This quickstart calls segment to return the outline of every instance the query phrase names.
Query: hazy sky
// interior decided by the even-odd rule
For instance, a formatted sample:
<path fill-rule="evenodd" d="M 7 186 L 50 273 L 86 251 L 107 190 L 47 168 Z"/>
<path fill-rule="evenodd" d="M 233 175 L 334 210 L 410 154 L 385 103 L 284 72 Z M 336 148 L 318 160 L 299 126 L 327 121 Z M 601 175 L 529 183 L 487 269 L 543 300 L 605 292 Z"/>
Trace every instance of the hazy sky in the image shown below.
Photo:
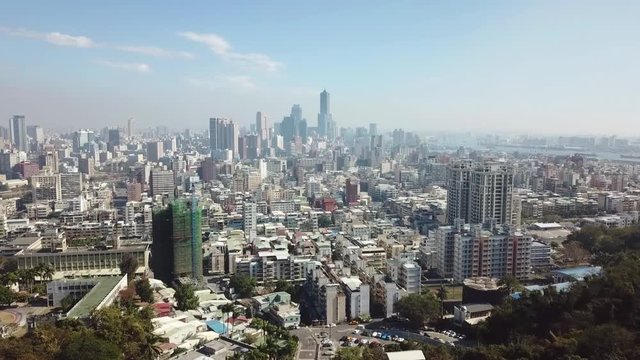
<path fill-rule="evenodd" d="M 332 113 L 339 126 L 357 126 L 376 121 L 383 130 L 398 127 L 423 131 L 446 130 L 520 131 L 534 133 L 557 132 L 640 135 L 640 1 L 556 1 L 476 1 L 158 1 L 40 1 L 0 1 L 0 116 L 7 119 L 13 114 L 26 114 L 28 123 L 63 129 L 81 127 L 124 126 L 128 117 L 136 117 L 138 127 L 164 125 L 174 128 L 206 128 L 209 117 L 231 117 L 243 125 L 252 122 L 258 109 L 267 113 L 271 121 L 280 121 L 294 103 L 299 103 L 312 127 L 316 124 L 320 92 L 325 87 L 331 94 Z"/>

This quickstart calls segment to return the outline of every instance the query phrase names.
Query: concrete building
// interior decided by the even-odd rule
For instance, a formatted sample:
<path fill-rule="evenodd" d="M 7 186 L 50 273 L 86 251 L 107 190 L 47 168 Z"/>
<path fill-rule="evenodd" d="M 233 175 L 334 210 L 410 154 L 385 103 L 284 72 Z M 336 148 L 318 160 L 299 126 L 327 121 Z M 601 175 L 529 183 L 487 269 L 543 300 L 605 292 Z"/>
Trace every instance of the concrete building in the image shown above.
<path fill-rule="evenodd" d="M 163 146 L 163 142 L 161 141 L 153 141 L 147 143 L 147 160 L 153 162 L 158 162 L 161 157 L 162 157 L 164 153 Z"/>
<path fill-rule="evenodd" d="M 61 179 L 60 174 L 45 174 L 32 175 L 31 179 L 31 183 L 34 202 L 45 201 L 58 201 L 62 200 Z"/>
<path fill-rule="evenodd" d="M 286 292 L 276 292 L 250 298 L 255 313 L 262 313 L 277 325 L 286 328 L 295 328 L 299 326 L 301 317 L 300 316 L 300 312 L 297 304 L 291 302 L 291 296 Z"/>
<path fill-rule="evenodd" d="M 436 246 L 438 250 L 437 259 L 437 270 L 440 275 L 447 278 L 452 278 L 457 282 L 461 282 L 470 277 L 486 277 L 501 278 L 507 275 L 512 275 L 521 280 L 528 278 L 531 268 L 531 244 L 534 238 L 520 232 L 511 230 L 493 231 L 483 230 L 478 224 L 461 228 L 449 227 L 441 227 L 435 231 Z"/>
<path fill-rule="evenodd" d="M 164 170 L 157 168 L 151 170 L 150 179 L 150 188 L 152 196 L 163 195 L 167 195 L 172 199 L 174 195 L 175 185 L 175 179 L 174 172 L 170 170 Z"/>
<path fill-rule="evenodd" d="M 16 150 L 27 152 L 29 151 L 27 136 L 27 132 L 25 116 L 21 115 L 14 115 L 10 121 L 10 140 Z"/>
<path fill-rule="evenodd" d="M 370 287 L 368 284 L 364 284 L 358 277 L 344 277 L 339 279 L 343 285 L 346 302 L 346 315 L 348 319 L 356 319 L 361 317 L 370 315 Z"/>
<path fill-rule="evenodd" d="M 83 182 L 82 173 L 63 173 L 59 175 L 60 177 L 61 199 L 66 200 L 76 198 L 82 195 L 83 191 Z"/>
<path fill-rule="evenodd" d="M 249 202 L 245 202 L 243 206 L 243 210 L 244 230 L 246 235 L 255 234 L 257 227 L 257 207 L 256 203 Z"/>
<path fill-rule="evenodd" d="M 400 265 L 399 269 L 398 280 L 398 285 L 406 290 L 410 295 L 415 293 L 420 294 L 421 292 L 421 286 L 422 270 L 420 266 L 416 263 L 412 262 L 405 262 Z"/>
<path fill-rule="evenodd" d="M 234 158 L 238 156 L 238 143 L 239 129 L 237 124 L 230 120 L 223 118 L 210 118 L 210 122 L 209 126 L 210 132 L 210 148 L 212 153 L 212 157 L 216 159 L 220 159 L 222 158 L 221 154 L 226 150 L 232 151 L 232 157 Z"/>
<path fill-rule="evenodd" d="M 450 165 L 447 184 L 448 188 L 447 199 L 447 222 L 452 225 L 455 219 L 463 219 L 465 223 L 476 224 L 482 224 L 491 219 L 495 220 L 497 224 L 510 224 L 515 221 L 519 222 L 519 217 L 512 214 L 513 200 L 513 169 L 506 164 L 493 162 L 475 163 L 468 161 L 461 161 Z"/>

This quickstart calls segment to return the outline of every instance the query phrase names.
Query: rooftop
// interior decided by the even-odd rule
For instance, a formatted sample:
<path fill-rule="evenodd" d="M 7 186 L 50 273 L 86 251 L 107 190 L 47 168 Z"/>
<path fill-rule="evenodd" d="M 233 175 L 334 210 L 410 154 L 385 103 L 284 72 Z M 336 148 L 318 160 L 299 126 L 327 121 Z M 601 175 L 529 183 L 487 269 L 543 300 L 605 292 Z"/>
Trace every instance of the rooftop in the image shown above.
<path fill-rule="evenodd" d="M 387 352 L 386 354 L 389 360 L 426 360 L 425 356 L 421 350 L 409 350 L 407 351 Z"/>
<path fill-rule="evenodd" d="M 67 313 L 67 317 L 72 318 L 85 318 L 89 316 L 93 310 L 97 308 L 114 288 L 122 279 L 122 276 L 110 277 L 100 278 L 94 287 Z"/>

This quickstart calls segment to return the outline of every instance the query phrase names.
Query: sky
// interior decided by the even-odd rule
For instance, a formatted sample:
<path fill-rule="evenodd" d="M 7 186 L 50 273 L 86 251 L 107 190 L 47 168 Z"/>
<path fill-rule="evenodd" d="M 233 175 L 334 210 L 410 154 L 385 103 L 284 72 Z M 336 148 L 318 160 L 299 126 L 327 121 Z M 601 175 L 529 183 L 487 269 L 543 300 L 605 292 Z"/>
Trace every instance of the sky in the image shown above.
<path fill-rule="evenodd" d="M 23 113 L 29 123 L 59 130 L 125 125 L 128 118 L 134 117 L 138 128 L 161 125 L 176 129 L 206 129 L 210 117 L 229 117 L 244 126 L 254 122 L 256 110 L 265 112 L 271 122 L 281 121 L 293 104 L 300 104 L 310 126 L 316 126 L 320 92 L 325 89 L 331 93 L 331 112 L 339 126 L 356 127 L 375 122 L 383 130 L 401 128 L 426 134 L 444 131 L 511 132 L 534 134 L 615 134 L 640 137 L 640 16 L 640 1 L 543 0 L 467 1 L 346 1 L 336 0 L 314 1 L 117 1 L 20 0 L 0 2 L 0 118 Z"/>

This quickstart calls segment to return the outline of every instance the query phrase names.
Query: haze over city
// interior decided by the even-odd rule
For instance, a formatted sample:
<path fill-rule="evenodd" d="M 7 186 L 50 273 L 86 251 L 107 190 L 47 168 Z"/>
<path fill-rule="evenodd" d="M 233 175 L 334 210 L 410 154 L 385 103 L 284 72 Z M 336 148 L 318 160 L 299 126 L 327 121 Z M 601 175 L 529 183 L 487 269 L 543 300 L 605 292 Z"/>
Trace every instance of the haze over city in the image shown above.
<path fill-rule="evenodd" d="M 71 130 L 79 124 L 90 127 L 124 126 L 129 117 L 135 117 L 138 126 L 205 129 L 208 117 L 229 117 L 244 127 L 254 121 L 256 111 L 262 111 L 274 122 L 287 115 L 292 104 L 300 104 L 305 118 L 315 126 L 319 93 L 324 87 L 332 93 L 332 114 L 340 126 L 360 126 L 374 121 L 382 129 L 401 127 L 423 133 L 442 131 L 518 132 L 536 134 L 610 134 L 639 135 L 632 127 L 640 115 L 639 25 L 640 3 L 636 1 L 574 1 L 346 2 L 199 2 L 159 4 L 153 1 L 92 3 L 80 1 L 4 1 L 0 5 L 0 115 L 7 120 L 12 114 L 24 114 L 31 123 L 58 130 Z"/>

